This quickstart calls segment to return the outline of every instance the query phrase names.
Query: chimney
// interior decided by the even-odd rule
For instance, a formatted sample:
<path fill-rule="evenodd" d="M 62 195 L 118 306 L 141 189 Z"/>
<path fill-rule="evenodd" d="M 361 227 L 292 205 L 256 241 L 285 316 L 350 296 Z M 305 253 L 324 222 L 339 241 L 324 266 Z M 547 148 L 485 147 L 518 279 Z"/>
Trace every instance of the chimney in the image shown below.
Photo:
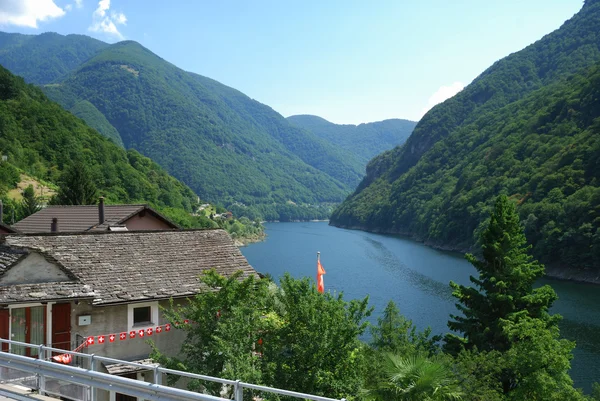
<path fill-rule="evenodd" d="M 99 216 L 99 224 L 103 224 L 105 220 L 104 198 L 105 197 L 100 197 L 99 200 L 98 208 Z"/>
<path fill-rule="evenodd" d="M 55 218 L 52 218 L 51 228 L 51 232 L 56 233 L 54 232 L 58 232 L 58 219 L 54 217 Z"/>

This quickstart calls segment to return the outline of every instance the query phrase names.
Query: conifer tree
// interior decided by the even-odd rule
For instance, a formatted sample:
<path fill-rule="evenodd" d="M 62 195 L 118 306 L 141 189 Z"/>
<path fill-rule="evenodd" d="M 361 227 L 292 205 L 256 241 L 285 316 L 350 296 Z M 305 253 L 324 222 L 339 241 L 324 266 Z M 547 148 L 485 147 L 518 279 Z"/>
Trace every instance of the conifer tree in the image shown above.
<path fill-rule="evenodd" d="M 544 274 L 544 267 L 529 255 L 529 248 L 514 205 L 504 194 L 497 199 L 489 224 L 482 236 L 483 259 L 479 259 L 470 253 L 465 256 L 472 263 L 480 275 L 469 279 L 476 287 L 468 287 L 451 282 L 454 297 L 458 298 L 457 308 L 464 316 L 452 315 L 448 325 L 450 329 L 463 334 L 464 338 L 449 333 L 446 338 L 446 349 L 456 354 L 463 346 L 468 349 L 475 347 L 481 351 L 504 351 L 510 348 L 510 342 L 502 327 L 502 319 L 508 319 L 518 312 L 525 311 L 528 317 L 544 320 L 548 327 L 556 324 L 560 316 L 550 316 L 548 310 L 557 297 L 553 289 L 547 285 L 533 290 L 533 283 Z"/>
<path fill-rule="evenodd" d="M 62 205 L 88 205 L 95 204 L 97 200 L 97 189 L 91 174 L 86 165 L 79 161 L 75 161 L 62 175 L 60 181 L 60 188 L 58 193 L 51 203 Z"/>
<path fill-rule="evenodd" d="M 22 193 L 23 198 L 20 206 L 21 216 L 19 217 L 23 218 L 27 217 L 37 212 L 42 208 L 40 204 L 39 199 L 36 195 L 35 197 L 35 192 L 33 187 L 34 186 L 30 185 L 24 189 Z"/>

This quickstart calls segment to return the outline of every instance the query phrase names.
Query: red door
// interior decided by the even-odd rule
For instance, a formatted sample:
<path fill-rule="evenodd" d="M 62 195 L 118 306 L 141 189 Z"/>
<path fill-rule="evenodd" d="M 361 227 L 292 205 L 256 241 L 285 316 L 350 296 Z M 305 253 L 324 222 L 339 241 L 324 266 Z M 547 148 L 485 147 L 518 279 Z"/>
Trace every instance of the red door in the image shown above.
<path fill-rule="evenodd" d="M 70 330 L 71 326 L 71 305 L 68 303 L 60 303 L 52 306 L 52 347 L 62 349 L 71 349 L 71 334 Z"/>
<path fill-rule="evenodd" d="M 0 309 L 0 338 L 5 339 L 10 339 L 9 336 L 10 335 L 9 330 L 9 310 L 7 309 Z M 3 343 L 1 347 L 1 351 L 8 351 L 8 344 L 4 343 Z"/>

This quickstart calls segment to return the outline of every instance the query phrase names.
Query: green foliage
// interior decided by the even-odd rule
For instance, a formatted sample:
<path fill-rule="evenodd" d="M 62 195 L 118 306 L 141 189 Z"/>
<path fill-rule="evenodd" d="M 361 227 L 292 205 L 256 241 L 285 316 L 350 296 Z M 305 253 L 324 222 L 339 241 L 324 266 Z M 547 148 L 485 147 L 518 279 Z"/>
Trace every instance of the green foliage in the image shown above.
<path fill-rule="evenodd" d="M 23 77 L 27 82 L 39 84 L 48 84 L 66 75 L 73 70 L 76 66 L 90 58 L 100 50 L 109 45 L 105 43 L 87 36 L 79 35 L 71 35 L 63 36 L 56 33 L 49 32 L 38 35 L 28 35 L 0 32 L 0 61 L 3 66 Z"/>
<path fill-rule="evenodd" d="M 436 343 L 441 339 L 437 336 L 431 338 L 431 329 L 427 328 L 422 332 L 418 332 L 412 321 L 407 319 L 402 315 L 393 301 L 389 301 L 382 315 L 378 320 L 378 324 L 370 329 L 372 336 L 370 344 L 371 348 L 379 353 L 384 352 L 403 355 L 412 354 L 419 352 L 433 353 L 436 349 Z"/>
<path fill-rule="evenodd" d="M 457 308 L 464 316 L 451 316 L 452 320 L 448 324 L 450 329 L 464 334 L 465 339 L 460 339 L 453 335 L 447 336 L 447 347 L 456 351 L 457 347 L 464 344 L 468 350 L 474 347 L 482 351 L 508 351 L 512 343 L 502 328 L 503 321 L 518 312 L 525 311 L 529 317 L 540 319 L 549 325 L 556 324 L 558 316 L 551 318 L 548 310 L 557 297 L 553 289 L 548 285 L 533 290 L 534 282 L 544 275 L 544 268 L 527 253 L 529 249 L 513 203 L 505 196 L 500 196 L 497 200 L 487 228 L 482 237 L 483 259 L 479 260 L 471 254 L 467 254 L 467 259 L 473 264 L 479 275 L 470 279 L 476 287 L 468 287 L 451 282 L 454 297 L 458 299 Z"/>
<path fill-rule="evenodd" d="M 511 344 L 510 348 L 505 352 L 503 364 L 504 370 L 502 375 L 505 393 L 508 393 L 507 400 L 531 400 L 535 399 L 544 400 L 584 400 L 582 394 L 573 388 L 573 382 L 568 373 L 571 367 L 572 351 L 575 346 L 573 342 L 559 338 L 559 330 L 557 325 L 548 326 L 547 322 L 540 319 L 530 317 L 524 310 L 502 322 L 502 327 Z"/>
<path fill-rule="evenodd" d="M 440 356 L 432 357 L 422 354 L 406 356 L 387 353 L 384 357 L 384 369 L 386 377 L 366 392 L 366 399 L 377 401 L 424 401 L 447 400 L 462 400 L 463 393 L 456 382 L 451 365 L 447 359 Z"/>
<path fill-rule="evenodd" d="M 109 203 L 148 203 L 159 209 L 166 207 L 177 208 L 192 212 L 192 204 L 197 203 L 197 197 L 190 189 L 170 176 L 155 163 L 133 150 L 126 152 L 87 126 L 79 119 L 64 110 L 54 102 L 49 101 L 39 89 L 25 84 L 23 80 L 0 67 L 0 134 L 0 149 L 2 154 L 8 156 L 8 163 L 0 163 L 0 191 L 4 188 L 4 192 L 15 187 L 19 179 L 18 169 L 32 176 L 45 181 L 57 183 L 65 171 L 73 164 L 73 160 L 80 160 L 88 170 L 100 194 L 104 195 Z"/>
<path fill-rule="evenodd" d="M 364 165 L 377 154 L 390 149 L 405 142 L 415 127 L 416 122 L 398 119 L 390 119 L 378 122 L 355 125 L 341 125 L 332 123 L 320 117 L 309 115 L 295 115 L 287 118 L 292 124 L 310 131 L 317 136 L 341 148 L 356 154 Z"/>
<path fill-rule="evenodd" d="M 336 398 L 351 397 L 358 392 L 361 385 L 362 360 L 361 343 L 358 338 L 366 328 L 364 320 L 370 313 L 366 300 L 345 302 L 341 295 L 319 294 L 314 284 L 308 279 L 296 280 L 287 275 L 281 279 L 280 289 L 268 280 L 259 280 L 252 276 L 242 280 L 238 274 L 225 278 L 212 271 L 200 278 L 209 290 L 198 295 L 187 305 L 175 305 L 164 313 L 172 322 L 181 322 L 187 318 L 195 323 L 184 327 L 189 334 L 181 350 L 186 359 L 181 361 L 164 357 L 156 349 L 154 356 L 169 366 L 178 366 L 190 371 L 227 378 L 246 380 L 267 385 Z M 221 386 L 191 382 L 191 388 L 202 389 L 216 395 L 221 391 Z"/>
<path fill-rule="evenodd" d="M 313 213 L 321 203 L 339 203 L 362 177 L 363 165 L 353 154 L 337 147 L 307 131 L 292 126 L 280 114 L 236 91 L 210 79 L 183 71 L 155 55 L 135 42 L 124 41 L 92 50 L 93 54 L 71 67 L 70 74 L 44 87 L 44 91 L 52 98 L 118 144 L 123 143 L 128 148 L 133 148 L 150 157 L 209 201 L 218 202 L 229 208 L 235 204 L 247 205 L 250 218 L 271 216 L 276 220 L 287 220 L 287 201 L 308 205 Z M 17 74 L 30 72 L 25 63 L 37 55 L 21 53 L 22 60 L 12 53 L 4 58 L 0 41 L 0 62 L 15 60 L 10 67 Z M 54 43 L 48 43 L 50 49 L 63 42 L 68 49 L 71 37 L 59 36 Z M 293 217 L 305 215 L 303 211 L 294 210 Z M 43 85 L 47 80 L 34 81 Z M 8 36 L 7 41 L 19 39 Z M 56 60 L 48 58 L 49 64 Z"/>
<path fill-rule="evenodd" d="M 89 102 L 84 100 L 76 103 L 69 110 L 71 113 L 85 121 L 87 125 L 94 128 L 104 136 L 112 140 L 116 144 L 122 147 L 125 147 L 118 132 L 108 121 L 98 109 Z"/>
<path fill-rule="evenodd" d="M 600 183 L 597 178 L 600 174 L 600 109 L 598 105 L 600 72 L 600 3 L 588 2 L 579 13 L 558 30 L 525 49 L 497 62 L 455 97 L 434 108 L 421 120 L 404 146 L 382 154 L 368 164 L 366 177 L 355 192 L 332 214 L 332 224 L 407 234 L 431 244 L 467 250 L 475 245 L 496 196 L 503 193 L 516 200 L 535 257 L 548 264 L 598 270 L 600 258 Z"/>
<path fill-rule="evenodd" d="M 573 388 L 573 383 L 568 374 L 574 343 L 559 339 L 558 322 L 561 316 L 548 314 L 549 309 L 557 297 L 553 289 L 547 285 L 534 289 L 532 284 L 544 274 L 544 268 L 527 253 L 529 249 L 513 203 L 505 196 L 500 196 L 497 200 L 488 225 L 482 236 L 483 259 L 479 260 L 469 253 L 468 258 L 480 275 L 470 278 L 475 287 L 468 287 L 451 282 L 453 294 L 459 301 L 457 307 L 462 315 L 452 317 L 448 324 L 450 329 L 465 334 L 463 339 L 452 333 L 446 336 L 446 348 L 454 355 L 458 354 L 459 375 L 469 388 L 476 387 L 473 383 L 481 379 L 483 393 L 500 391 L 510 400 L 534 399 L 553 400 L 571 400 L 582 399 L 582 395 Z M 465 351 L 483 352 L 489 358 L 494 360 L 493 364 L 474 370 L 474 366 L 483 362 L 473 353 L 465 353 Z M 502 383 L 494 389 L 495 383 Z"/>
<path fill-rule="evenodd" d="M 39 211 L 41 207 L 39 199 L 35 194 L 33 186 L 30 185 L 24 189 L 22 193 L 23 198 L 21 202 L 21 218 L 27 217 Z"/>
<path fill-rule="evenodd" d="M 96 204 L 98 200 L 97 195 L 97 188 L 86 165 L 80 161 L 76 161 L 64 171 L 59 180 L 59 190 L 56 196 L 52 201 L 53 204 L 62 205 L 91 205 Z"/>

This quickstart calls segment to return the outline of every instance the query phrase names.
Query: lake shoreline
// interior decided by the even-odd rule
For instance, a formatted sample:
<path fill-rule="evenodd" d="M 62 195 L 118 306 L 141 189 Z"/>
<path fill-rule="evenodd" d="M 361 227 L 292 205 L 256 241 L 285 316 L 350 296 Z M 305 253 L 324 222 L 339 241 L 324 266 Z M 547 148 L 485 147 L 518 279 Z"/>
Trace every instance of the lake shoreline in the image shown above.
<path fill-rule="evenodd" d="M 546 277 L 557 280 L 577 282 L 600 285 L 600 273 L 561 266 L 545 266 L 545 273 Z M 401 232 L 397 230 L 380 230 L 382 229 L 373 230 L 360 226 L 352 226 L 336 225 L 329 223 L 329 225 L 339 228 L 353 230 L 358 230 L 377 234 L 394 235 L 403 237 L 423 244 L 431 248 L 442 251 L 462 254 L 474 251 L 469 248 L 449 246 L 421 239 L 412 235 L 407 232 Z"/>

